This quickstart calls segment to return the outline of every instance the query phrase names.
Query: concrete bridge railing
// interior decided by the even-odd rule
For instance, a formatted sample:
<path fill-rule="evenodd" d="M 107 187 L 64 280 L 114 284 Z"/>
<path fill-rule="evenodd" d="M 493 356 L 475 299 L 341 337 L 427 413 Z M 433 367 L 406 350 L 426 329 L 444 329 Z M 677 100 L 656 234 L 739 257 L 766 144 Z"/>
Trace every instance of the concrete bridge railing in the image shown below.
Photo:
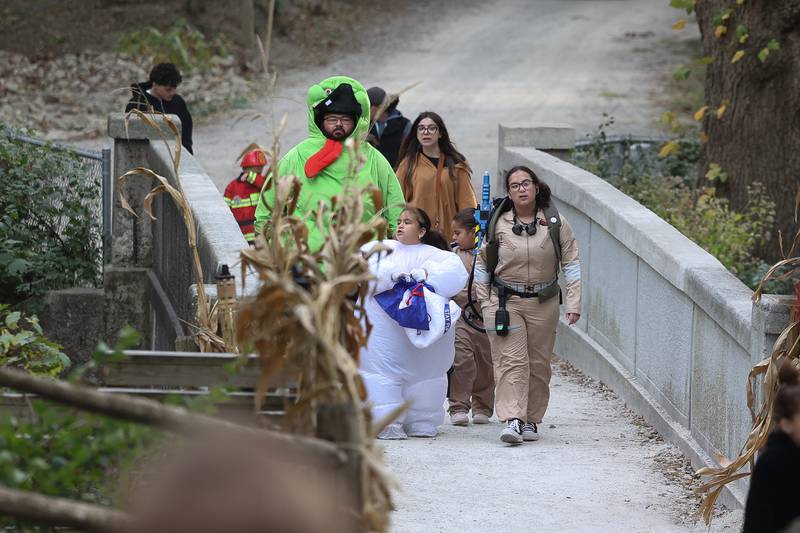
<path fill-rule="evenodd" d="M 788 323 L 788 308 L 775 296 L 765 296 L 758 304 L 752 301 L 752 292 L 712 256 L 656 215 L 600 178 L 537 148 L 552 150 L 563 157 L 567 148 L 563 138 L 575 136 L 561 127 L 507 127 L 500 125 L 499 171 L 521 164 L 529 165 L 551 188 L 558 207 L 574 228 L 579 242 L 584 297 L 581 321 L 574 327 L 559 324 L 556 353 L 609 386 L 669 440 L 677 444 L 696 466 L 714 464 L 715 453 L 728 457 L 737 456 L 751 428 L 745 388 L 750 368 L 769 354 L 778 334 Z M 730 505 L 742 504 L 747 491 L 745 481 L 731 486 L 724 500 Z"/>

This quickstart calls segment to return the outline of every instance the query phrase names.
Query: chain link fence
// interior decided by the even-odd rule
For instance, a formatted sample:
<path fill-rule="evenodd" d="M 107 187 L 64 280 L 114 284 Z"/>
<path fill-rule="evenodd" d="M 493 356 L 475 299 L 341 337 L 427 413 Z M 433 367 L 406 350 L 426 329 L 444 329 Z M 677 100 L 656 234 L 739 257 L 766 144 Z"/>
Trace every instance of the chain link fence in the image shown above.
<path fill-rule="evenodd" d="M 86 212 L 91 213 L 92 225 L 98 230 L 92 232 L 96 241 L 91 243 L 91 249 L 103 251 L 98 257 L 94 258 L 99 272 L 110 256 L 111 216 L 111 149 L 88 150 L 61 144 L 49 142 L 21 134 L 17 131 L 4 127 L 0 127 L 0 135 L 4 135 L 8 140 L 30 146 L 34 154 L 40 153 L 43 158 L 54 151 L 60 151 L 68 156 L 60 160 L 62 165 L 57 173 L 46 178 L 57 188 L 69 190 L 77 178 L 81 184 L 80 204 Z M 66 212 L 63 217 L 58 217 L 49 224 L 53 233 L 64 238 L 69 230 L 70 218 Z M 53 194 L 48 198 L 30 198 L 34 202 L 44 201 L 52 208 L 59 210 L 64 208 L 64 194 Z"/>

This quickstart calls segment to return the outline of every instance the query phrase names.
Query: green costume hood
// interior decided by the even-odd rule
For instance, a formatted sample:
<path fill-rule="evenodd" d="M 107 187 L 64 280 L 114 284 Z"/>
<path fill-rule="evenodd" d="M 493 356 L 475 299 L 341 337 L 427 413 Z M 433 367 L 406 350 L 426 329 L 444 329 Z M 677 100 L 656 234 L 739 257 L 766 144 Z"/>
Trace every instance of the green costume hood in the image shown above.
<path fill-rule="evenodd" d="M 370 104 L 366 90 L 357 80 L 343 76 L 334 76 L 310 87 L 307 98 L 309 135 L 282 158 L 278 166 L 279 176 L 295 175 L 301 178 L 303 185 L 297 205 L 296 214 L 303 215 L 317 209 L 321 201 L 328 206 L 332 197 L 340 194 L 347 185 L 365 187 L 372 182 L 382 191 L 384 206 L 388 207 L 383 213 L 393 233 L 404 203 L 404 196 L 395 174 L 390 165 L 379 151 L 366 142 L 370 121 Z M 352 177 L 348 177 L 351 159 L 347 149 L 343 150 L 340 156 L 312 178 L 306 178 L 305 163 L 323 148 L 327 139 L 315 122 L 314 106 L 322 101 L 343 82 L 349 84 L 362 111 L 349 138 L 358 141 L 361 153 L 365 160 L 363 167 Z M 274 187 L 261 193 L 256 212 L 256 232 L 260 232 L 262 225 L 272 217 L 270 207 L 274 193 Z M 325 235 L 320 233 L 315 226 L 313 220 L 309 220 L 309 246 L 312 252 L 318 250 L 323 244 Z M 371 218 L 376 213 L 370 195 L 366 193 L 363 197 L 365 208 L 365 219 Z"/>

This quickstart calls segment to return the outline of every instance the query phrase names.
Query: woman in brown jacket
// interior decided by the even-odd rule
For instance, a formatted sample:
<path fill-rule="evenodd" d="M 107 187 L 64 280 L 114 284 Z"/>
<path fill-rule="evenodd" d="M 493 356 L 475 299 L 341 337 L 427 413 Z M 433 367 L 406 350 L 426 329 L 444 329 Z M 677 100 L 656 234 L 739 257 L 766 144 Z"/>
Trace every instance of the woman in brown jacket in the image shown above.
<path fill-rule="evenodd" d="M 471 181 L 471 170 L 465 158 L 453 145 L 442 118 L 434 112 L 427 111 L 420 114 L 412 124 L 410 134 L 406 137 L 401 146 L 398 158 L 399 162 L 396 173 L 401 184 L 406 201 L 409 206 L 420 208 L 430 215 L 433 229 L 448 237 L 452 234 L 452 220 L 456 213 L 465 208 L 476 208 L 477 202 Z"/>

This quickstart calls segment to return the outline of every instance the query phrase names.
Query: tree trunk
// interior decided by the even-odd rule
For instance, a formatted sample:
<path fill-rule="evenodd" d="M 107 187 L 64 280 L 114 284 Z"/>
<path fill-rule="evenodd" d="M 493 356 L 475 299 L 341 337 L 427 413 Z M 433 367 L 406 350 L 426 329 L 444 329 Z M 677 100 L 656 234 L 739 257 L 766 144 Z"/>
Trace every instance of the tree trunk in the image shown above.
<path fill-rule="evenodd" d="M 719 191 L 728 197 L 734 210 L 743 210 L 748 204 L 747 185 L 757 181 L 763 183 L 776 206 L 777 221 L 769 245 L 761 255 L 768 260 L 776 260 L 779 254 L 777 229 L 783 233 L 784 244 L 795 236 L 794 199 L 800 180 L 800 0 L 747 1 L 740 5 L 732 0 L 697 0 L 696 12 L 706 55 L 713 59 L 707 69 L 705 84 L 706 104 L 710 107 L 704 118 L 704 130 L 708 137 L 702 162 L 704 175 L 711 163 L 717 163 L 728 176 L 728 181 L 720 185 Z M 715 35 L 715 16 L 727 9 L 731 10 L 730 17 L 720 23 L 728 29 L 720 38 Z M 764 62 L 759 60 L 758 53 L 773 39 L 779 43 L 780 49 L 770 51 Z M 739 26 L 747 27 L 750 36 L 741 44 L 736 34 Z M 746 54 L 736 63 L 730 62 L 739 49 Z M 728 101 L 728 106 L 721 118 L 717 118 L 716 111 Z"/>

